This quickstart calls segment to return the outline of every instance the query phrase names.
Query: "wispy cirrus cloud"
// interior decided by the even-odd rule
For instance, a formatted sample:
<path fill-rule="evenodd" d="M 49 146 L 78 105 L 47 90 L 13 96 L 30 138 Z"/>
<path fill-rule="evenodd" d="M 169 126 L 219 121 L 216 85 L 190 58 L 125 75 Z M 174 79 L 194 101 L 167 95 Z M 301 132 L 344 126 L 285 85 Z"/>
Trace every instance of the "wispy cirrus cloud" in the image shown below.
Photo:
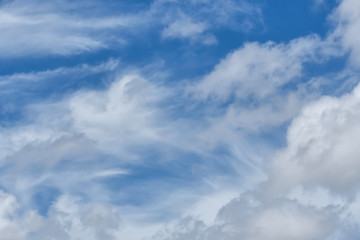
<path fill-rule="evenodd" d="M 37 56 L 56 55 L 70 55 L 93 51 L 104 48 L 108 48 L 112 44 L 117 44 L 122 45 L 123 39 L 119 36 L 109 33 L 110 30 L 121 29 L 125 29 L 139 24 L 140 19 L 135 16 L 126 15 L 118 16 L 99 16 L 93 12 L 85 13 L 89 8 L 95 10 L 104 6 L 99 6 L 94 2 L 79 2 L 75 4 L 67 1 L 55 1 L 51 3 L 46 3 L 42 1 L 35 1 L 30 4 L 20 0 L 4 2 L 0 7 L 1 16 L 0 19 L 0 28 L 2 35 L 0 46 L 0 51 L 2 58 L 7 57 L 19 57 L 33 55 Z"/>
<path fill-rule="evenodd" d="M 216 43 L 216 39 L 212 33 L 213 26 L 230 26 L 238 30 L 250 29 L 257 24 L 257 18 L 260 13 L 259 9 L 244 1 L 237 2 L 228 0 L 223 3 L 203 1 L 186 1 L 182 3 L 167 1 L 156 1 L 149 6 L 145 4 L 130 13 L 121 12 L 117 13 L 111 11 L 111 3 L 109 6 L 92 1 L 88 2 L 81 1 L 76 3 L 71 3 L 65 0 L 48 3 L 41 1 L 35 1 L 30 4 L 21 0 L 15 0 L 0 4 L 0 29 L 2 36 L 0 43 L 0 51 L 2 58 L 7 57 L 38 56 L 57 55 L 66 56 L 96 51 L 115 47 L 120 48 L 127 43 L 127 35 L 136 35 L 143 31 L 134 31 L 134 29 L 151 29 L 155 27 L 164 27 L 162 35 L 166 38 L 189 38 L 193 40 L 199 40 L 206 44 Z M 200 13 L 195 14 L 192 7 L 201 8 Z M 241 15 L 243 19 L 235 20 Z"/>
<path fill-rule="evenodd" d="M 80 78 L 99 73 L 102 73 L 116 70 L 120 63 L 120 61 L 116 59 L 109 59 L 108 61 L 101 63 L 97 65 L 81 64 L 73 67 L 64 67 L 55 69 L 51 69 L 43 71 L 31 72 L 16 73 L 8 75 L 4 75 L 0 76 L 0 85 L 2 86 L 1 91 L 21 91 L 21 85 L 31 84 L 39 82 L 43 82 L 45 84 L 49 84 L 50 80 L 67 77 L 75 75 Z"/>

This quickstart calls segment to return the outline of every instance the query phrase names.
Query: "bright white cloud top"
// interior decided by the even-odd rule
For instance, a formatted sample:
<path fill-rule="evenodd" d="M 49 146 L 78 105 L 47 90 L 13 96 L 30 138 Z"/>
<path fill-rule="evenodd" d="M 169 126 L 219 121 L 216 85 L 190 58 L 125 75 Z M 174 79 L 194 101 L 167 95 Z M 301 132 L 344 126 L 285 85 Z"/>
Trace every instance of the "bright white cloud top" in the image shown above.
<path fill-rule="evenodd" d="M 300 0 L 289 1 L 203 0 L 103 1 L 92 0 L 70 1 L 66 0 L 42 1 L 5 0 L 0 3 L 0 239 L 9 240 L 224 240 L 326 240 L 357 239 L 360 235 L 360 147 L 360 88 L 359 84 L 360 62 L 360 1 L 356 0 Z"/>

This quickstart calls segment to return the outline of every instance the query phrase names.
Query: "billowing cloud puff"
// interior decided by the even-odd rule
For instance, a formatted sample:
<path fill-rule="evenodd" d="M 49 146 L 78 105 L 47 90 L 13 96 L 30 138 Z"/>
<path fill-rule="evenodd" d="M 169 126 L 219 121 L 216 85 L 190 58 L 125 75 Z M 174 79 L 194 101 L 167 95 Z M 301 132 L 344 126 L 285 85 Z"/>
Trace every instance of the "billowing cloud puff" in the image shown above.
<path fill-rule="evenodd" d="M 332 20 L 334 21 L 337 26 L 334 32 L 330 37 L 332 37 L 341 41 L 342 45 L 345 49 L 349 50 L 351 54 L 351 60 L 355 65 L 359 66 L 360 62 L 359 53 L 360 55 L 360 48 L 358 43 L 360 42 L 360 35 L 358 29 L 360 22 L 360 5 L 359 1 L 355 0 L 342 0 L 339 6 L 334 12 L 332 16 Z"/>
<path fill-rule="evenodd" d="M 64 239 L 82 239 L 84 238 L 94 240 L 100 239 L 109 240 L 117 239 L 117 236 L 121 230 L 121 225 L 122 221 L 117 210 L 100 204 L 90 204 L 84 203 L 75 198 L 67 196 L 63 196 L 53 205 L 46 218 L 39 215 L 34 211 L 26 211 L 20 215 L 19 212 L 22 208 L 14 196 L 1 191 L 0 194 L 0 233 L 3 239 L 16 240 L 49 239 L 49 238 L 57 240 Z"/>
<path fill-rule="evenodd" d="M 359 109 L 360 103 L 360 89 L 358 86 L 353 92 L 340 98 L 325 97 L 315 102 L 308 105 L 302 112 L 292 123 L 288 131 L 288 147 L 274 157 L 274 165 L 272 170 L 271 185 L 273 189 L 285 189 L 299 184 L 308 185 L 316 185 L 323 186 L 338 192 L 344 192 L 353 191 L 358 189 L 359 175 L 358 173 L 360 166 L 358 159 L 360 153 L 356 143 L 359 141 L 360 125 L 359 126 L 360 113 Z"/>
<path fill-rule="evenodd" d="M 284 200 L 279 200 L 267 202 L 260 199 L 249 193 L 247 193 L 225 205 L 219 212 L 216 221 L 211 225 L 206 225 L 201 221 L 188 217 L 185 218 L 171 228 L 166 229 L 154 236 L 154 239 L 178 240 L 193 239 L 216 240 L 220 239 L 229 240 L 241 239 L 248 240 L 281 240 L 292 239 L 301 240 L 324 239 L 331 234 L 335 223 L 334 218 L 329 211 L 317 211 L 310 207 L 303 206 L 294 201 Z"/>

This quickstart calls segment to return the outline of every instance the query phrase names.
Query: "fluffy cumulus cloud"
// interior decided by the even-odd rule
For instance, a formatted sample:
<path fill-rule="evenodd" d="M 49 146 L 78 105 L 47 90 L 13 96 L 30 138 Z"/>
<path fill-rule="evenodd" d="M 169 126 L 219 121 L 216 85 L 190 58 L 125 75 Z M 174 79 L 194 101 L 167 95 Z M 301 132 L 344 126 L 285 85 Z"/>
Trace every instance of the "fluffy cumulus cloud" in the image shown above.
<path fill-rule="evenodd" d="M 0 232 L 3 238 L 11 240 L 36 239 L 90 239 L 107 239 L 105 240 L 117 239 L 117 235 L 121 228 L 121 219 L 117 210 L 98 204 L 87 204 L 81 203 L 78 199 L 64 196 L 57 201 L 49 212 L 47 218 L 42 217 L 33 211 L 27 211 L 20 216 L 17 212 L 21 207 L 14 196 L 1 191 L 0 200 L 1 205 L 0 220 Z"/>
<path fill-rule="evenodd" d="M 351 57 L 351 61 L 355 64 L 360 65 L 359 53 L 360 49 L 358 43 L 360 39 L 359 33 L 358 33 L 357 29 L 360 23 L 360 19 L 359 2 L 355 0 L 347 0 L 345 1 L 341 1 L 339 7 L 335 11 L 331 17 L 337 26 L 336 30 L 334 32 L 332 37 L 339 39 L 342 43 L 343 47 L 348 50 L 350 50 Z"/>
<path fill-rule="evenodd" d="M 230 33 L 237 37 L 253 33 L 268 23 L 260 5 L 246 1 L 227 0 L 223 1 L 201 0 L 170 1 L 159 0 L 128 5 L 109 1 L 109 6 L 93 1 L 75 3 L 61 0 L 50 4 L 40 0 L 32 4 L 16 0 L 0 2 L 0 29 L 3 35 L 0 41 L 0 60 L 10 58 L 9 69 L 0 71 L 0 102 L 9 101 L 19 111 L 1 110 L 0 124 L 0 238 L 7 240 L 69 239 L 110 240 L 120 239 L 139 240 L 315 240 L 357 239 L 360 233 L 359 151 L 360 120 L 359 49 L 357 29 L 360 23 L 359 2 L 354 0 L 341 0 L 329 16 L 329 28 L 326 33 L 312 34 L 282 41 L 239 41 L 236 48 L 221 49 L 223 37 Z M 164 53 L 176 45 L 185 52 L 170 61 L 178 62 L 189 54 L 200 62 L 209 56 L 210 65 L 186 78 L 171 69 L 159 69 L 147 61 Z M 49 60 L 44 67 L 31 70 L 35 53 Z M 143 37 L 149 40 L 139 46 L 137 41 Z M 114 50 L 116 54 L 105 51 L 99 54 L 98 49 Z M 23 71 L 17 62 L 29 64 Z M 120 7 L 122 11 L 114 13 L 111 9 Z M 126 42 L 119 51 L 117 44 Z M 197 54 L 206 54 L 201 58 L 196 58 Z"/>
<path fill-rule="evenodd" d="M 327 211 L 321 212 L 314 209 L 305 207 L 300 205 L 296 202 L 287 200 L 279 200 L 265 203 L 249 192 L 240 197 L 234 199 L 223 207 L 219 212 L 216 220 L 213 225 L 207 226 L 201 221 L 190 217 L 186 217 L 173 226 L 166 229 L 154 236 L 154 239 L 210 239 L 208 240 L 223 239 L 230 240 L 235 239 L 258 240 L 293 239 L 305 240 L 306 239 L 323 239 L 330 234 L 335 223 L 333 216 Z"/>
<path fill-rule="evenodd" d="M 320 185 L 331 189 L 335 191 L 342 192 L 356 191 L 358 187 L 358 150 L 356 146 L 359 127 L 358 120 L 360 116 L 358 112 L 359 98 L 359 86 L 353 92 L 340 98 L 325 97 L 316 102 L 309 104 L 302 112 L 292 123 L 288 131 L 288 147 L 275 156 L 273 172 L 273 182 L 274 188 L 279 188 L 284 189 L 298 184 L 309 185 Z"/>

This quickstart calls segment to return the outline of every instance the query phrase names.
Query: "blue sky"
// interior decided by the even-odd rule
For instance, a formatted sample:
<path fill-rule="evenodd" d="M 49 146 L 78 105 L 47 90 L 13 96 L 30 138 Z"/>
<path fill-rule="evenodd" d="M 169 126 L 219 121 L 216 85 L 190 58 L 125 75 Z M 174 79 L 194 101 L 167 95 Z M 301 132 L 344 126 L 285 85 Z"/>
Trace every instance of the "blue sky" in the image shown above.
<path fill-rule="evenodd" d="M 68 0 L 42 1 L 0 0 L 0 234 L 6 240 L 40 240 L 44 239 L 95 240 L 232 240 L 236 239 L 253 240 L 325 240 L 354 239 L 359 236 L 360 214 L 359 170 L 360 98 L 359 76 L 360 64 L 360 2 L 356 0 L 297 0 L 289 1 L 271 0 L 175 0 L 127 1 Z"/>

